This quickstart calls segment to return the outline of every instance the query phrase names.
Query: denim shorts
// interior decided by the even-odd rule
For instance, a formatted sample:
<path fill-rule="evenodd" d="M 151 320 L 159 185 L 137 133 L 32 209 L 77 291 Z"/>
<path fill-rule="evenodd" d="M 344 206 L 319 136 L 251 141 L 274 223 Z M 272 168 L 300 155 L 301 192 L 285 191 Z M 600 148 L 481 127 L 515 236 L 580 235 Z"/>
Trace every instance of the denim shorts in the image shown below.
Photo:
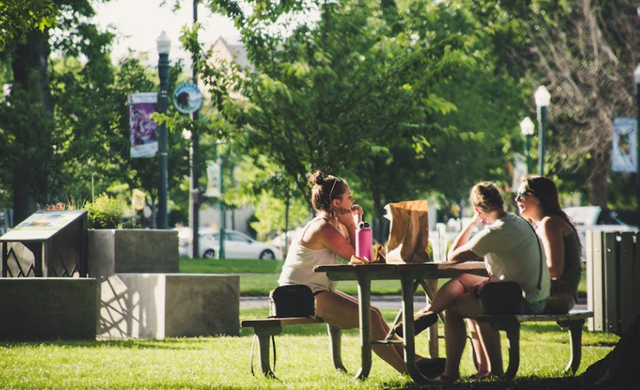
<path fill-rule="evenodd" d="M 546 300 L 547 299 L 535 302 L 530 302 L 526 300 L 524 300 L 523 308 L 524 312 L 523 314 L 530 314 L 532 315 L 541 314 L 544 312 L 546 305 Z"/>

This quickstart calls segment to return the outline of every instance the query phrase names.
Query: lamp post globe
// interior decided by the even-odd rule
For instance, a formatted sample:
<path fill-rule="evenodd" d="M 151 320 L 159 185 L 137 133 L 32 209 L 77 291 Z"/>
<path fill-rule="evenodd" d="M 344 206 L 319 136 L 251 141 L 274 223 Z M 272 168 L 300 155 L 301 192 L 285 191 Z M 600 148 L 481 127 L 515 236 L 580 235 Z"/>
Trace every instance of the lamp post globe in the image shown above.
<path fill-rule="evenodd" d="M 534 96 L 537 108 L 537 114 L 539 125 L 539 175 L 544 176 L 545 145 L 545 126 L 548 107 L 550 104 L 551 95 L 544 86 L 540 86 L 536 91 Z"/>
<path fill-rule="evenodd" d="M 520 122 L 521 134 L 523 137 L 525 142 L 524 147 L 524 152 L 526 160 L 527 173 L 531 172 L 530 171 L 531 160 L 530 155 L 530 147 L 531 137 L 533 134 L 535 126 L 533 122 L 529 117 L 526 117 Z"/>
<path fill-rule="evenodd" d="M 159 178 L 158 201 L 158 210 L 157 227 L 160 229 L 167 229 L 168 221 L 167 205 L 168 183 L 168 165 L 167 142 L 167 131 L 166 124 L 162 123 L 159 127 Z M 158 112 L 162 114 L 166 113 L 167 108 L 168 94 L 167 90 L 168 86 L 169 70 L 169 54 L 171 46 L 171 41 L 164 30 L 156 40 L 158 55 L 159 53 L 158 72 L 160 83 L 160 90 L 158 100 Z"/>

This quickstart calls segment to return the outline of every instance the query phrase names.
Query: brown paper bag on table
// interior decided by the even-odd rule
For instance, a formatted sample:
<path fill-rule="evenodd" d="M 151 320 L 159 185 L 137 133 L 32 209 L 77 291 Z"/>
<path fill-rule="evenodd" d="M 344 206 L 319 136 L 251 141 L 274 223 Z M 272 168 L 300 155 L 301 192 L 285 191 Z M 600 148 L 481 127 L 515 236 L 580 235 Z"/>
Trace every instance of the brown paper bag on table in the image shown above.
<path fill-rule="evenodd" d="M 386 262 L 390 264 L 396 263 L 411 263 L 418 264 L 430 261 L 428 251 L 429 222 L 428 217 L 428 203 L 425 199 L 418 201 L 410 201 L 395 203 L 391 203 L 385 206 L 387 213 L 385 217 L 391 221 L 389 240 L 387 244 L 387 249 Z"/>

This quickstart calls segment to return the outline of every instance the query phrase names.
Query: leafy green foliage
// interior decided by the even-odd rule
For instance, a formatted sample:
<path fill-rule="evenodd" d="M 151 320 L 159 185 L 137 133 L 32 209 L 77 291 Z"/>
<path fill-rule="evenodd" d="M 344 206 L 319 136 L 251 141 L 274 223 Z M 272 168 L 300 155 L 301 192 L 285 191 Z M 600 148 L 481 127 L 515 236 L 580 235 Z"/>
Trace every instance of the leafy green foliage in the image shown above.
<path fill-rule="evenodd" d="M 115 198 L 110 197 L 107 195 L 101 195 L 92 202 L 87 203 L 83 208 L 87 210 L 88 214 L 88 222 L 90 227 L 96 229 L 113 229 L 118 228 L 122 220 L 123 214 L 123 205 L 121 201 Z"/>
<path fill-rule="evenodd" d="M 57 4 L 51 0 L 27 0 L 15 1 L 5 0 L 0 2 L 0 43 L 0 51 L 2 51 L 7 43 L 7 41 L 16 40 L 20 42 L 24 42 L 29 31 L 33 29 L 42 31 L 55 25 L 56 20 Z"/>
<path fill-rule="evenodd" d="M 245 70 L 246 78 L 236 77 L 230 82 L 242 91 L 246 99 L 228 99 L 222 104 L 223 114 L 243 130 L 231 135 L 235 146 L 254 159 L 258 166 L 264 158 L 274 163 L 305 199 L 310 199 L 306 179 L 309 171 L 320 169 L 328 173 L 340 173 L 365 195 L 371 193 L 372 206 L 379 217 L 382 213 L 382 206 L 388 202 L 423 196 L 430 191 L 448 190 L 460 199 L 461 186 L 468 186 L 469 180 L 461 181 L 459 186 L 450 187 L 451 172 L 471 162 L 465 158 L 467 150 L 476 148 L 483 136 L 474 136 L 476 130 L 443 126 L 437 121 L 456 110 L 455 102 L 446 98 L 441 86 L 457 75 L 475 68 L 488 44 L 474 24 L 466 20 L 464 12 L 426 2 L 416 2 L 401 7 L 388 3 L 380 14 L 377 3 L 362 1 L 348 1 L 339 3 L 323 3 L 316 6 L 321 19 L 315 23 L 300 22 L 287 36 L 244 28 L 255 18 L 267 23 L 289 16 L 282 9 L 266 8 L 265 13 L 255 12 L 262 2 L 251 2 L 255 7 L 245 11 L 234 2 L 216 2 L 213 8 L 234 17 L 243 34 L 243 41 L 253 62 L 253 68 Z M 457 164 L 448 161 L 447 145 L 459 145 Z M 490 124 L 489 129 L 502 134 L 486 138 L 500 140 L 507 129 Z M 505 161 L 496 159 L 483 164 L 473 161 L 481 172 L 486 173 L 488 164 Z M 433 154 L 439 139 L 444 151 L 443 155 Z M 491 68 L 476 74 L 491 78 Z M 500 149 L 496 142 L 487 148 Z M 440 169 L 442 165 L 452 167 L 449 171 Z M 289 11 L 303 12 L 305 7 Z M 468 143 L 467 138 L 479 141 Z"/>
<path fill-rule="evenodd" d="M 638 59 L 640 29 L 637 22 L 637 3 L 628 0 L 573 2 L 537 0 L 522 2 L 495 0 L 467 1 L 459 1 L 491 32 L 495 47 L 499 48 L 495 62 L 499 66 L 497 70 L 513 75 L 527 93 L 531 116 L 535 115 L 534 111 L 533 90 L 539 85 L 547 85 L 553 99 L 548 113 L 546 151 L 546 174 L 563 179 L 568 186 L 560 191 L 570 192 L 577 191 L 588 194 L 588 203 L 606 207 L 609 199 L 611 138 L 614 117 L 636 116 L 635 87 L 632 78 Z M 636 202 L 630 188 L 626 193 Z"/>

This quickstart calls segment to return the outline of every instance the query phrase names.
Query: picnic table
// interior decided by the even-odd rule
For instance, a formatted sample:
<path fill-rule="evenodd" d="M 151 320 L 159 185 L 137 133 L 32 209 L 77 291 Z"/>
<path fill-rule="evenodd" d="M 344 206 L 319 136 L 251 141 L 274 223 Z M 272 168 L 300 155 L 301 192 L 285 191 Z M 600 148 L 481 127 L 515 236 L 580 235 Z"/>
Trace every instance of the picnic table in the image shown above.
<path fill-rule="evenodd" d="M 486 270 L 483 262 L 466 262 L 462 263 L 436 263 L 414 264 L 357 264 L 316 266 L 314 272 L 325 272 L 330 280 L 357 280 L 359 302 L 361 365 L 355 376 L 359 379 L 365 379 L 369 374 L 371 369 L 372 355 L 371 345 L 373 342 L 380 343 L 390 343 L 394 340 L 371 340 L 371 315 L 370 311 L 371 303 L 371 280 L 399 280 L 401 284 L 402 296 L 402 317 L 404 336 L 404 341 L 394 341 L 404 343 L 404 358 L 408 373 L 416 383 L 425 383 L 429 380 L 421 374 L 415 365 L 415 343 L 413 313 L 414 309 L 414 295 L 417 283 L 426 280 L 436 280 L 440 278 L 452 278 L 465 273 L 470 273 L 480 275 L 486 275 Z"/>

